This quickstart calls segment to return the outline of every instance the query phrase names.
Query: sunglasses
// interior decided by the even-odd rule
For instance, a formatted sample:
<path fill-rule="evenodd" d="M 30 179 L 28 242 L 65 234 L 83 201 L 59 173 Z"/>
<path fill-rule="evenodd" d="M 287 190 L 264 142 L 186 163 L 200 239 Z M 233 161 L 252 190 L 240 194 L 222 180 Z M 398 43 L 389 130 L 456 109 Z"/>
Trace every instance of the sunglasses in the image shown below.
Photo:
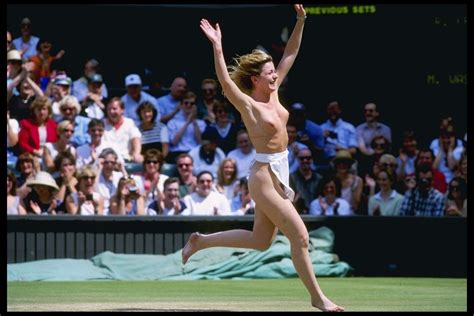
<path fill-rule="evenodd" d="M 455 186 L 450 186 L 450 190 L 455 191 L 460 191 L 460 189 L 458 185 L 453 185 Z"/>
<path fill-rule="evenodd" d="M 146 159 L 145 164 L 156 164 L 159 162 L 155 160 L 147 160 Z"/>
<path fill-rule="evenodd" d="M 72 129 L 66 129 L 62 131 L 64 132 L 68 132 L 72 133 L 75 131 Z"/>
<path fill-rule="evenodd" d="M 384 143 L 375 143 L 374 146 L 374 148 L 383 148 L 387 145 Z"/>
<path fill-rule="evenodd" d="M 182 163 L 184 164 L 178 164 L 178 166 L 179 168 L 191 166 L 191 164 L 186 164 Z"/>
<path fill-rule="evenodd" d="M 213 92 L 216 90 L 214 89 L 202 89 L 203 92 Z"/>
<path fill-rule="evenodd" d="M 212 180 L 199 180 L 199 183 L 203 184 L 206 183 L 212 183 Z"/>
<path fill-rule="evenodd" d="M 88 180 L 95 180 L 96 177 L 94 176 L 84 176 L 80 178 L 83 178 L 81 179 Z"/>
<path fill-rule="evenodd" d="M 197 103 L 193 101 L 183 101 L 183 104 L 186 105 L 194 105 Z"/>
<path fill-rule="evenodd" d="M 310 156 L 299 156 L 298 159 L 302 161 L 304 161 L 308 160 L 308 161 L 312 159 L 312 157 Z"/>
<path fill-rule="evenodd" d="M 110 164 L 111 165 L 116 164 L 116 161 L 104 161 L 104 164 Z"/>

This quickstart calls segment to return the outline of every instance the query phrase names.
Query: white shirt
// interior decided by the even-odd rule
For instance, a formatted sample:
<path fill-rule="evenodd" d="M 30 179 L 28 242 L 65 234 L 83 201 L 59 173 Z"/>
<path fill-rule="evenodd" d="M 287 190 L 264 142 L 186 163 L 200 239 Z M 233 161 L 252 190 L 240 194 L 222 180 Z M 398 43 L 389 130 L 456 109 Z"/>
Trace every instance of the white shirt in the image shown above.
<path fill-rule="evenodd" d="M 336 198 L 336 199 L 333 204 L 329 205 L 328 203 L 328 206 L 324 216 L 331 216 L 335 215 L 334 213 L 334 209 L 335 205 L 339 204 L 337 211 L 338 215 L 343 216 L 348 215 L 352 215 L 352 213 L 350 209 L 350 207 L 347 201 L 341 198 Z M 322 211 L 319 200 L 319 197 L 315 199 L 310 203 L 310 207 L 309 214 L 312 215 L 322 215 Z"/>
<path fill-rule="evenodd" d="M 7 123 L 7 134 L 8 132 L 8 126 L 11 125 L 10 126 L 15 134 L 18 134 L 20 129 L 19 127 L 19 123 L 16 119 L 10 118 L 9 121 L 10 124 L 9 125 Z M 7 148 L 10 147 L 11 147 L 8 137 L 7 138 Z"/>
<path fill-rule="evenodd" d="M 207 164 L 204 160 L 199 157 L 199 152 L 202 146 L 203 145 L 199 145 L 191 150 L 188 154 L 192 157 L 193 161 L 193 174 L 198 175 L 202 171 L 206 170 L 212 173 L 214 179 L 217 178 L 217 172 L 219 167 L 221 163 L 225 158 L 225 153 L 218 147 L 216 147 L 216 151 L 214 157 L 213 163 L 211 165 Z"/>
<path fill-rule="evenodd" d="M 213 216 L 215 206 L 217 209 L 217 215 L 229 215 L 231 214 L 229 202 L 225 196 L 219 192 L 211 191 L 207 197 L 202 197 L 196 192 L 186 195 L 183 200 L 187 208 L 180 214 L 185 215 L 209 215 Z"/>
<path fill-rule="evenodd" d="M 92 164 L 92 151 L 91 144 L 85 144 L 83 145 L 78 147 L 76 151 L 76 169 L 79 169 L 88 164 Z M 106 148 L 114 148 L 114 145 L 102 139 L 100 144 L 95 149 L 95 151 L 98 157 L 102 151 Z M 119 153 L 117 161 L 122 162 L 123 162 L 123 158 Z M 98 163 L 97 159 L 94 163 Z"/>
<path fill-rule="evenodd" d="M 242 149 L 238 148 L 231 151 L 227 154 L 227 158 L 231 158 L 235 160 L 237 165 L 237 178 L 240 179 L 243 177 L 247 177 L 249 173 L 250 167 L 252 163 L 252 162 L 255 158 L 256 152 L 255 148 L 252 148 L 251 152 L 249 154 L 245 154 L 240 150 Z"/>
<path fill-rule="evenodd" d="M 105 180 L 102 173 L 100 174 L 98 183 L 97 190 L 104 200 L 104 215 L 108 215 L 109 211 L 110 203 L 110 199 L 116 192 L 120 178 L 124 177 L 123 176 L 122 172 L 113 171 L 112 173 L 112 177 L 111 184 L 109 181 Z"/>
<path fill-rule="evenodd" d="M 156 200 L 156 195 L 158 194 L 157 189 L 161 192 L 164 192 L 164 182 L 170 177 L 168 176 L 160 173 L 159 179 L 158 180 L 157 187 L 153 190 L 149 192 L 148 196 L 144 196 L 145 200 L 145 206 L 147 209 L 149 205 L 155 200 Z M 144 195 L 146 191 L 144 185 L 144 177 L 140 175 L 132 175 L 132 177 L 135 181 L 136 185 L 139 189 L 141 194 Z"/>
<path fill-rule="evenodd" d="M 138 138 L 141 139 L 141 133 L 135 125 L 132 119 L 124 117 L 122 125 L 117 129 L 112 126 L 107 119 L 104 122 L 105 127 L 103 136 L 103 140 L 110 143 L 114 144 L 113 149 L 126 160 L 130 160 L 131 158 L 130 154 L 132 149 L 132 144 L 131 140 L 134 138 Z"/>

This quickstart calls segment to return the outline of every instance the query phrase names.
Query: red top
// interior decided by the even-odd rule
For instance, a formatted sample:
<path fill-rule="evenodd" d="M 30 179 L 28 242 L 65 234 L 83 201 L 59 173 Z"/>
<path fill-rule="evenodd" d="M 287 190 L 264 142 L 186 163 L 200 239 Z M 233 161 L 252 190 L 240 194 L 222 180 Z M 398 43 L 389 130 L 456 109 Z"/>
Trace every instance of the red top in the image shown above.
<path fill-rule="evenodd" d="M 19 138 L 19 145 L 21 149 L 27 152 L 33 153 L 33 150 L 40 148 L 39 131 L 39 126 L 31 118 L 27 118 L 20 121 L 20 131 L 18 136 Z M 57 124 L 53 119 L 48 119 L 45 123 L 46 131 L 47 135 L 46 142 L 56 142 L 58 138 L 56 130 L 57 128 Z"/>

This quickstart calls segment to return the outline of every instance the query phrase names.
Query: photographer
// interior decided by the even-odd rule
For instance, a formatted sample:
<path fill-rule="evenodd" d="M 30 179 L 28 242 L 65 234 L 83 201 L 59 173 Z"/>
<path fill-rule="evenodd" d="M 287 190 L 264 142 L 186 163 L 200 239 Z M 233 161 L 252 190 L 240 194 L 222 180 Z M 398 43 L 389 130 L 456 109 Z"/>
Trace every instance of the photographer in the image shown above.
<path fill-rule="evenodd" d="M 110 202 L 110 215 L 146 215 L 145 210 L 145 202 L 143 197 L 140 193 L 135 181 L 131 178 L 122 177 L 119 181 L 117 190 L 115 195 L 111 197 Z"/>
<path fill-rule="evenodd" d="M 79 181 L 78 186 L 78 191 L 71 193 L 66 199 L 66 209 L 68 214 L 91 215 L 103 215 L 104 205 L 104 201 L 101 195 L 96 190 L 96 181 L 97 174 L 95 170 L 91 165 L 86 165 L 79 173 L 77 177 Z"/>
<path fill-rule="evenodd" d="M 426 165 L 422 165 L 416 169 L 415 178 L 406 178 L 406 185 L 408 189 L 405 193 L 405 196 L 401 208 L 401 214 L 407 216 L 444 216 L 444 211 L 445 199 L 444 195 L 432 187 L 433 175 L 431 167 Z"/>

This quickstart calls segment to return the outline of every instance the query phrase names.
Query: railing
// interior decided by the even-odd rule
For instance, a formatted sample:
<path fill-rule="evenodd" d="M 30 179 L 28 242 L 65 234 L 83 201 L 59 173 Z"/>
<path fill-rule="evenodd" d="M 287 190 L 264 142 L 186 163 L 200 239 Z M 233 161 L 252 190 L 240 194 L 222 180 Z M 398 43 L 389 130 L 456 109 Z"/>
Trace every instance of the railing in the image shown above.
<path fill-rule="evenodd" d="M 7 263 L 16 263 L 35 260 L 58 258 L 77 258 L 86 259 L 105 251 L 133 254 L 170 254 L 182 248 L 191 232 L 198 231 L 206 233 L 238 228 L 251 230 L 253 226 L 253 216 L 217 216 L 173 217 L 148 216 L 140 217 L 114 216 L 95 217 L 62 215 L 64 216 L 8 216 L 7 227 Z M 467 220 L 462 218 L 400 217 L 326 217 L 302 216 L 308 230 L 313 230 L 325 225 L 335 232 L 335 243 L 333 251 L 342 260 L 354 267 L 354 274 L 367 276 L 384 275 L 465 277 L 467 273 Z"/>

